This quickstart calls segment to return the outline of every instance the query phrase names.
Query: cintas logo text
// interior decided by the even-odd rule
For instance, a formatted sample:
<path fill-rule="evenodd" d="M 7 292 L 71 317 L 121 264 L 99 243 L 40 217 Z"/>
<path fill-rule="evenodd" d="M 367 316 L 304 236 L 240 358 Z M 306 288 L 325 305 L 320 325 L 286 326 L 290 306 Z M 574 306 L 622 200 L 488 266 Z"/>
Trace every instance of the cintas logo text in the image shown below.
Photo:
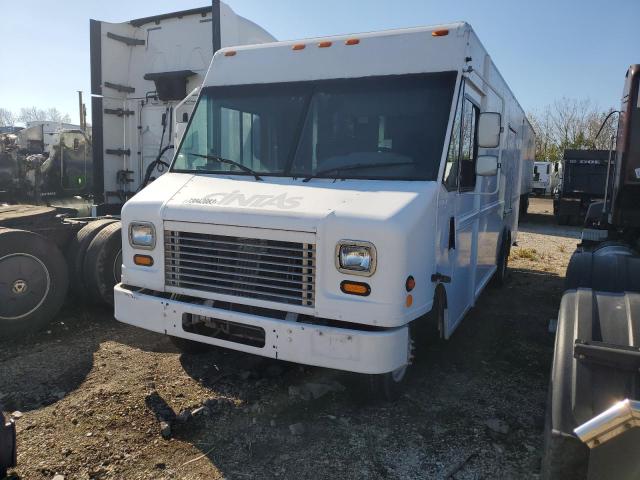
<path fill-rule="evenodd" d="M 236 190 L 228 193 L 216 193 L 208 194 L 200 198 L 191 198 L 184 201 L 187 204 L 213 205 L 250 207 L 265 208 L 269 207 L 281 209 L 291 209 L 299 207 L 302 197 L 290 197 L 285 193 L 278 195 L 267 195 L 257 194 L 248 196 Z"/>

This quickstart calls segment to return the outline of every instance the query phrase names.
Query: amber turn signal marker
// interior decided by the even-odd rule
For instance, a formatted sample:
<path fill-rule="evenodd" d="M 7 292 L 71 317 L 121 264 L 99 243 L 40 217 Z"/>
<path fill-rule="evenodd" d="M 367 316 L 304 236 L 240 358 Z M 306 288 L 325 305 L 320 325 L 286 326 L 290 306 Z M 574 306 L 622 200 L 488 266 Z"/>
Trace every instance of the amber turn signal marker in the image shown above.
<path fill-rule="evenodd" d="M 449 34 L 449 30 L 445 29 L 440 29 L 442 30 L 436 30 L 432 31 L 432 36 L 435 37 L 447 36 Z"/>
<path fill-rule="evenodd" d="M 411 292 L 415 287 L 415 280 L 413 276 L 409 276 L 406 281 L 406 288 L 407 292 Z"/>
<path fill-rule="evenodd" d="M 296 44 L 292 46 L 292 50 L 296 51 L 298 50 L 302 50 L 306 48 L 306 45 L 304 44 Z"/>
<path fill-rule="evenodd" d="M 362 296 L 368 296 L 371 291 L 369 284 L 359 282 L 343 281 L 340 285 L 340 290 L 344 293 Z"/>
<path fill-rule="evenodd" d="M 137 265 L 142 266 L 146 266 L 150 267 L 154 264 L 154 260 L 151 256 L 145 255 L 136 254 L 135 256 L 134 254 L 134 263 Z"/>
<path fill-rule="evenodd" d="M 413 302 L 413 298 L 412 295 L 408 294 L 406 298 L 406 306 L 407 308 L 411 307 Z"/>
<path fill-rule="evenodd" d="M 320 42 L 318 45 L 319 48 L 325 48 L 333 46 L 331 41 L 322 41 L 324 42 Z"/>
<path fill-rule="evenodd" d="M 231 57 L 236 55 L 238 53 L 235 51 L 226 51 L 224 55 L 228 57 Z"/>
<path fill-rule="evenodd" d="M 349 39 L 345 41 L 345 45 L 349 46 L 354 45 L 358 45 L 360 42 L 360 40 L 358 39 Z"/>

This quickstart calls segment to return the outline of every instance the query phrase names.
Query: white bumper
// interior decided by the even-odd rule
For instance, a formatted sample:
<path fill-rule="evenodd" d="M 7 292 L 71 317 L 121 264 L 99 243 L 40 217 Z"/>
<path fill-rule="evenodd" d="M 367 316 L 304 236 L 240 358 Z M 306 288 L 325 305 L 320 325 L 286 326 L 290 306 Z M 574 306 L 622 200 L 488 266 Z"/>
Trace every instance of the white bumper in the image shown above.
<path fill-rule="evenodd" d="M 277 319 L 177 301 L 131 290 L 119 283 L 115 288 L 115 318 L 122 322 L 156 332 L 249 353 L 297 363 L 361 373 L 374 374 L 390 372 L 408 363 L 408 327 L 402 327 L 373 332 L 315 325 Z M 182 329 L 182 318 L 185 313 L 204 316 L 248 325 L 259 326 L 265 330 L 265 346 L 261 348 L 187 332 Z"/>

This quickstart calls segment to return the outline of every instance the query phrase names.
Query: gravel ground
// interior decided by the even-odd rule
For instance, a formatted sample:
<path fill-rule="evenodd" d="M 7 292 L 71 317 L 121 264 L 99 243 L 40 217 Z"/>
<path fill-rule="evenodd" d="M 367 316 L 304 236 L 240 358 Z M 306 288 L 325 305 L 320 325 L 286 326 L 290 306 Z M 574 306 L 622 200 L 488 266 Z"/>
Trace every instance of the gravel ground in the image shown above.
<path fill-rule="evenodd" d="M 401 479 L 446 478 L 462 479 L 537 478 L 541 455 L 544 409 L 553 342 L 547 326 L 557 313 L 565 269 L 580 230 L 554 226 L 549 199 L 533 199 L 510 259 L 510 279 L 504 288 L 489 287 L 449 342 L 433 342 L 412 370 L 406 394 L 396 403 L 370 405 L 361 400 L 354 377 L 339 372 L 291 365 L 221 350 L 199 355 L 178 355 L 168 338 L 116 323 L 109 312 L 69 305 L 47 330 L 19 344 L 0 342 L 0 400 L 10 411 L 19 410 L 23 415 L 17 421 L 19 440 L 18 468 L 11 472 L 14 479 L 51 479 L 58 473 L 66 479 L 116 479 L 377 478 Z"/>

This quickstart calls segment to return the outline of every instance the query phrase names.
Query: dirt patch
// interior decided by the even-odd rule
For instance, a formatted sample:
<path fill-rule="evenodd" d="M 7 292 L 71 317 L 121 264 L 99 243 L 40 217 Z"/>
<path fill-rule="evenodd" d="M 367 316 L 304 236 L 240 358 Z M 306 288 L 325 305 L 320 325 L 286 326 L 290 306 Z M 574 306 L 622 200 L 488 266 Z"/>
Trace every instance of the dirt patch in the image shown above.
<path fill-rule="evenodd" d="M 510 279 L 504 288 L 489 287 L 449 342 L 433 342 L 412 372 L 407 393 L 395 404 L 367 405 L 357 398 L 356 378 L 339 372 L 279 363 L 219 349 L 202 355 L 179 355 L 166 337 L 119 324 L 104 311 L 68 306 L 49 329 L 19 344 L 0 343 L 0 399 L 8 409 L 25 413 L 18 421 L 19 463 L 13 477 L 25 479 L 50 479 L 57 473 L 68 479 L 124 478 L 128 479 L 365 478 L 409 479 L 414 478 L 537 478 L 541 454 L 544 408 L 553 344 L 547 325 L 557 314 L 566 265 L 577 241 L 577 230 L 561 230 L 554 226 L 549 199 L 532 199 L 530 214 L 522 228 L 510 258 Z M 520 255 L 518 251 L 535 251 L 535 255 Z"/>

